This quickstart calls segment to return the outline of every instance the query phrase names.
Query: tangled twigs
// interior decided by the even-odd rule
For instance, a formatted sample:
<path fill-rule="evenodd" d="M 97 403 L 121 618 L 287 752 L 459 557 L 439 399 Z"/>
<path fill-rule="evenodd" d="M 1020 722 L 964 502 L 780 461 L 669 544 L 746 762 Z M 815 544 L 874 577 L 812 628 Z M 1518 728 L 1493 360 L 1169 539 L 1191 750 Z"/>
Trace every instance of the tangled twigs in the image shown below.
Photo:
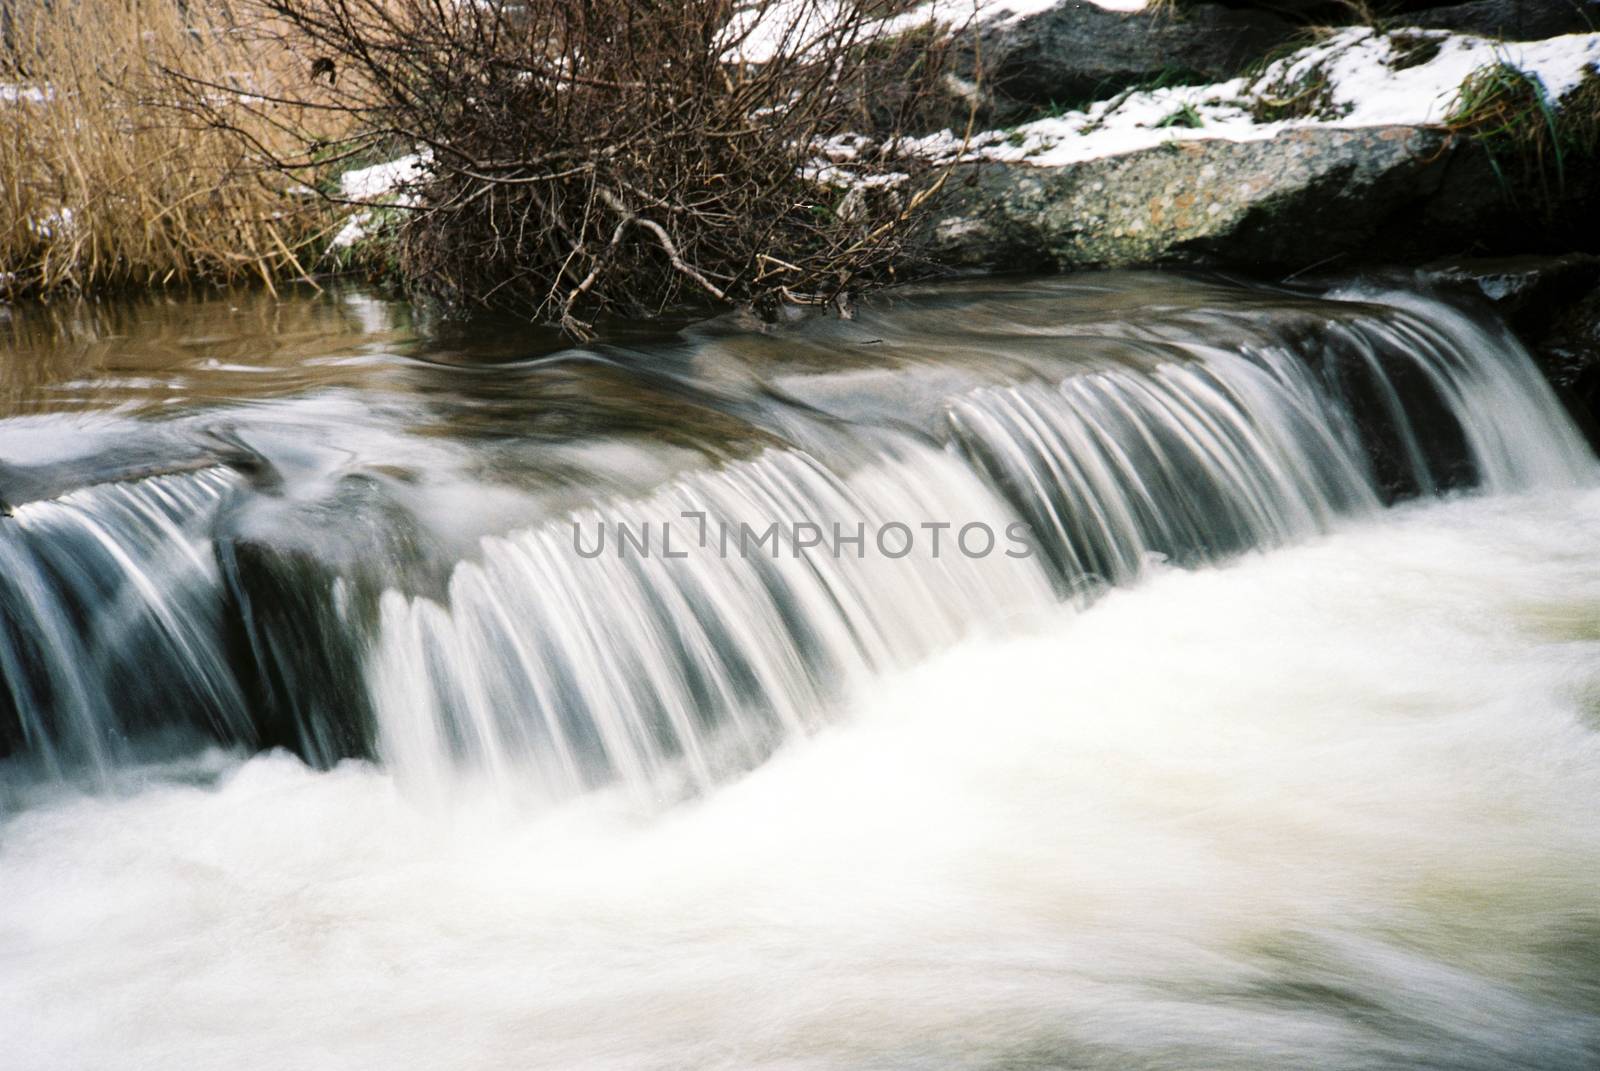
<path fill-rule="evenodd" d="M 883 34 L 884 0 L 476 0 L 252 0 L 284 40 L 308 58 L 303 100 L 349 113 L 361 138 L 272 162 L 289 171 L 380 144 L 392 155 L 425 148 L 426 167 L 407 192 L 410 208 L 397 233 L 398 266 L 411 288 L 454 307 L 495 305 L 558 324 L 581 337 L 601 315 L 647 316 L 675 306 L 764 302 L 803 292 L 831 302 L 841 291 L 889 276 L 903 253 L 907 229 L 939 179 L 930 165 L 893 151 L 912 116 L 939 90 L 945 63 L 936 36 Z M 823 147 L 846 132 L 870 135 L 864 150 L 821 160 Z M 338 79 L 311 76 L 325 57 Z"/>

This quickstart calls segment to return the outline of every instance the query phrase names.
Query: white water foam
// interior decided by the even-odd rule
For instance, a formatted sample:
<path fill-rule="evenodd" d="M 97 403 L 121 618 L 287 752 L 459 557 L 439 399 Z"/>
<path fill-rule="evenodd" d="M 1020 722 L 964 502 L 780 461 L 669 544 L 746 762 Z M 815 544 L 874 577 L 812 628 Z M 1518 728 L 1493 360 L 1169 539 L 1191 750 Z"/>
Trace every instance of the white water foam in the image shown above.
<path fill-rule="evenodd" d="M 661 816 L 641 815 L 623 794 L 596 794 L 539 815 L 421 810 L 386 775 L 357 763 L 320 775 L 276 754 L 231 767 L 216 786 L 156 784 L 129 798 L 64 797 L 0 825 L 0 1013 L 9 1069 L 562 1068 L 1417 1067 L 1590 1067 L 1600 1041 L 1600 734 L 1600 494 L 1565 490 L 1453 500 L 1387 511 L 1319 541 L 1192 572 L 1162 570 L 1029 638 L 970 642 L 885 681 L 839 725 L 791 745 L 747 777 Z"/>

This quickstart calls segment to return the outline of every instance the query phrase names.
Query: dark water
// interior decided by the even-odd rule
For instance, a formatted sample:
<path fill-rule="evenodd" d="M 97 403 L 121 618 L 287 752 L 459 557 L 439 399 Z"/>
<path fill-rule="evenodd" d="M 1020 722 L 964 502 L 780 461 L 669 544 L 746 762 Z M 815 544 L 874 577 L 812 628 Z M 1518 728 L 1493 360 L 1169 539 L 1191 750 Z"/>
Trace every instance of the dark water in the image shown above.
<path fill-rule="evenodd" d="M 0 393 L 0 751 L 0 1015 L 27 1028 L 21 1067 L 261 1064 L 574 1067 L 1581 1066 L 1597 1053 L 1595 831 L 1600 563 L 1593 458 L 1516 342 L 1492 321 L 1391 285 L 1296 293 L 1184 276 L 1108 274 L 910 287 L 873 298 L 850 319 L 725 320 L 627 333 L 582 350 L 513 323 L 433 324 L 357 290 L 6 310 Z"/>

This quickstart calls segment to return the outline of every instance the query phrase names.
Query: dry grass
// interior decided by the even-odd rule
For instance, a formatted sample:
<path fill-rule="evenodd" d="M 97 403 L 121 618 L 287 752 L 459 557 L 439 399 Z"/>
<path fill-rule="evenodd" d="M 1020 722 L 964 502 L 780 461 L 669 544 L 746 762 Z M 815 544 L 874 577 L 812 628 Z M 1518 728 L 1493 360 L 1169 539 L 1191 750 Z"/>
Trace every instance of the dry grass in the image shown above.
<path fill-rule="evenodd" d="M 258 148 L 272 149 L 338 135 L 344 118 L 289 106 L 252 112 L 243 107 L 242 95 L 265 93 L 308 77 L 306 62 L 271 44 L 272 34 L 232 23 L 224 0 L 21 0 L 5 5 L 9 18 L 0 59 L 0 81 L 9 87 L 0 100 L 0 294 L 255 279 L 265 281 L 297 273 L 333 219 L 330 205 L 292 192 L 293 181 L 262 169 Z M 234 113 L 259 146 L 223 135 L 173 105 L 178 99 L 170 70 L 234 89 L 211 103 Z"/>
<path fill-rule="evenodd" d="M 1508 63 L 1496 62 L 1473 71 L 1462 83 L 1443 120 L 1452 133 L 1468 137 L 1484 149 L 1497 176 L 1509 196 L 1516 197 L 1519 191 L 1530 191 L 1545 207 L 1553 207 L 1565 195 L 1569 168 L 1576 161 L 1591 161 L 1600 147 L 1600 77 L 1590 74 L 1562 100 L 1552 103 L 1539 79 Z"/>

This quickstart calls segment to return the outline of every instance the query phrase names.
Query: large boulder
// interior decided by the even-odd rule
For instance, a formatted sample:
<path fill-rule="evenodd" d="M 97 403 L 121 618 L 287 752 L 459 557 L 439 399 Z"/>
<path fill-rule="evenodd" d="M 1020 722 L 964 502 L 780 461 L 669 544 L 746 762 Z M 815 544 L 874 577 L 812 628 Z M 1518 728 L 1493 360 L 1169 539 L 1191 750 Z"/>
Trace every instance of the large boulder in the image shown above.
<path fill-rule="evenodd" d="M 1405 126 L 1357 128 L 1309 126 L 1253 141 L 1206 140 L 1172 141 L 1149 149 L 1056 167 L 990 163 L 968 165 L 948 183 L 948 192 L 927 233 L 928 253 L 938 262 L 962 268 L 1065 269 L 1183 264 L 1215 264 L 1295 271 L 1325 264 L 1346 267 L 1386 260 L 1414 263 L 1451 253 L 1580 249 L 1600 243 L 1596 170 L 1570 171 L 1562 202 L 1538 201 L 1502 179 L 1513 173 L 1471 141 L 1438 128 Z"/>
<path fill-rule="evenodd" d="M 1015 19 L 986 23 L 979 34 L 982 67 L 990 88 L 1015 101 L 1038 106 L 1073 106 L 1110 96 L 1125 88 L 1160 79 L 1211 82 L 1227 78 L 1293 36 L 1296 27 L 1286 20 L 1262 11 L 1235 10 L 1214 3 L 1186 4 L 1139 12 L 1112 12 L 1091 3 L 1069 2 Z"/>
<path fill-rule="evenodd" d="M 957 39 L 958 70 L 966 84 L 956 99 L 940 102 L 927 122 L 959 125 L 977 88 L 981 121 L 990 125 L 1016 122 L 1045 108 L 1077 108 L 1139 85 L 1215 83 L 1237 75 L 1304 34 L 1306 27 L 1360 24 L 1360 9 L 1344 0 L 1218 0 L 1156 5 L 1141 11 L 1113 11 L 1079 0 L 1063 0 L 1052 6 L 1020 16 L 991 18 Z M 1444 4 L 1412 0 L 1381 5 L 1385 26 L 1416 26 L 1521 42 L 1600 29 L 1600 0 L 1473 0 Z M 981 89 L 973 85 L 973 76 L 982 69 Z"/>
<path fill-rule="evenodd" d="M 1516 41 L 1533 41 L 1566 34 L 1600 31 L 1600 0 L 1471 0 L 1467 2 L 1436 7 L 1402 16 L 1397 21 L 1416 26 Z"/>

